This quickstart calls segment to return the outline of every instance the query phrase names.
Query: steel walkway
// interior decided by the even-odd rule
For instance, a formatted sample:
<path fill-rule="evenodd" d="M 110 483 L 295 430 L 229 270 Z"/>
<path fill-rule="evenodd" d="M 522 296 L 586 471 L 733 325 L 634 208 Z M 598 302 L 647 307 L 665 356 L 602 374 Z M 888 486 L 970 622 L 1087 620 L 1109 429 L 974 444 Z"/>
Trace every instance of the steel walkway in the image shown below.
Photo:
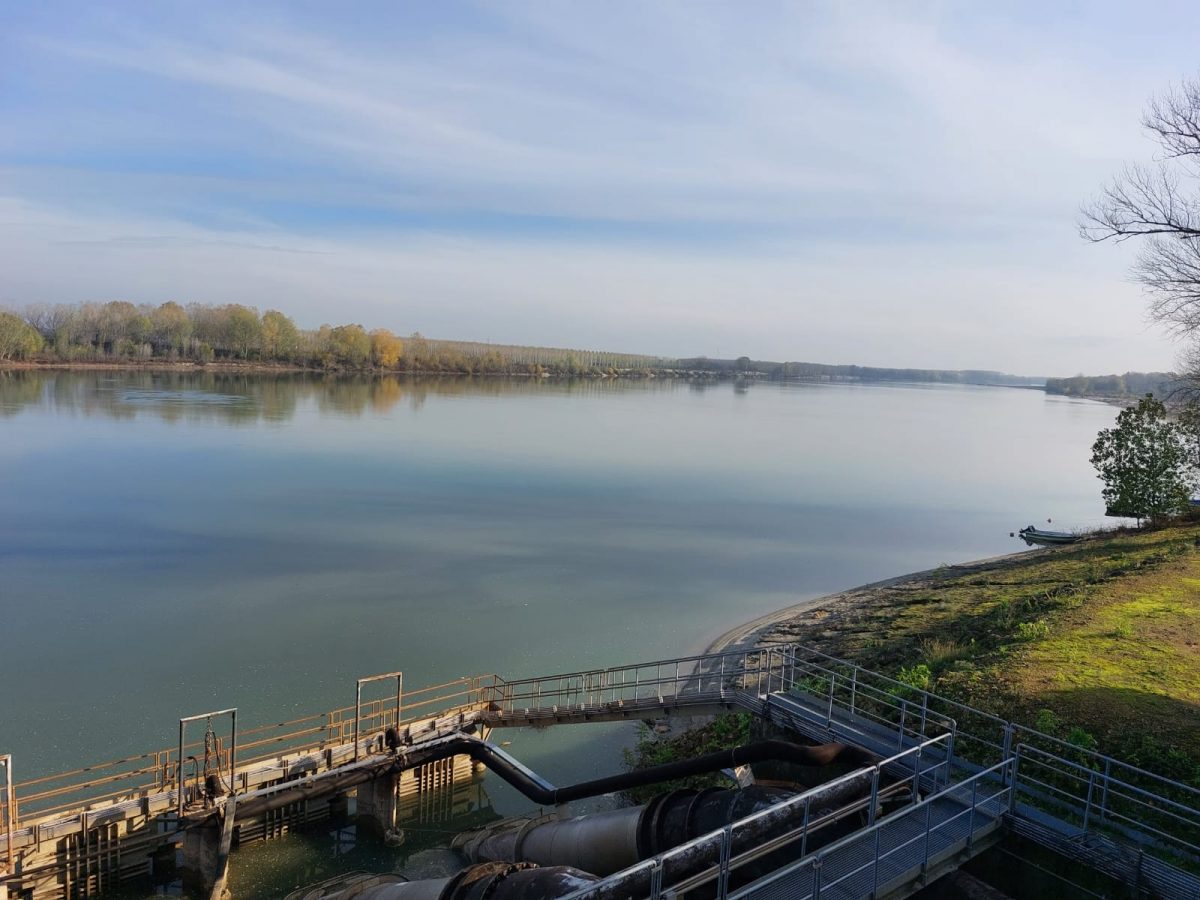
<path fill-rule="evenodd" d="M 652 718 L 740 709 L 813 740 L 849 742 L 877 754 L 883 761 L 857 773 L 870 775 L 873 797 L 882 785 L 908 781 L 911 797 L 904 807 L 876 820 L 876 803 L 864 804 L 862 827 L 837 842 L 814 849 L 821 817 L 809 815 L 807 794 L 784 801 L 803 813 L 802 825 L 766 846 L 744 848 L 739 831 L 751 820 L 742 821 L 696 840 L 711 850 L 712 867 L 699 875 L 677 876 L 677 849 L 634 867 L 646 876 L 647 897 L 708 883 L 718 897 L 902 898 L 997 840 L 1004 831 L 1016 832 L 1144 891 L 1168 897 L 1200 897 L 1200 791 L 795 644 L 509 681 L 492 675 L 409 692 L 402 690 L 399 672 L 358 680 L 355 707 L 239 730 L 211 749 L 216 770 L 229 773 L 234 792 L 242 800 L 337 779 L 353 768 L 385 763 L 395 751 L 384 746 L 384 730 L 394 728 L 409 751 L 464 730 Z M 199 755 L 207 757 L 208 742 L 185 742 L 182 721 L 178 746 L 13 785 L 12 757 L 0 757 L 6 790 L 0 794 L 0 852 L 10 874 L 0 875 L 0 888 L 32 890 L 34 861 L 76 836 L 87 854 L 77 857 L 72 895 L 91 896 L 128 872 L 119 869 L 103 878 L 102 834 L 114 844 L 119 867 L 122 841 L 171 841 L 190 824 L 214 812 L 204 803 Z M 363 702 L 362 686 L 376 680 L 397 682 L 389 698 Z M 39 885 L 62 875 L 53 865 L 42 865 Z M 575 896 L 605 896 L 607 879 Z M 78 878 L 78 859 L 96 870 Z"/>

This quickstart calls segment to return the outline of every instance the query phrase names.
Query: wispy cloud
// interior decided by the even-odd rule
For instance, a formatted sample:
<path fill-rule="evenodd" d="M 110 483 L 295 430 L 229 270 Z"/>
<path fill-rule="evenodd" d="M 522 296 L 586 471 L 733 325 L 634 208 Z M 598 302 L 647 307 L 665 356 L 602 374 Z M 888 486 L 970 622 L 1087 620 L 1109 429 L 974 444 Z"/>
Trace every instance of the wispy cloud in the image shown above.
<path fill-rule="evenodd" d="M 1167 365 L 1170 349 L 1143 328 L 1138 292 L 1124 280 L 1122 253 L 1077 245 L 1074 211 L 1120 158 L 1144 151 L 1135 124 L 1145 97 L 1193 64 L 1180 25 L 1151 34 L 1131 29 L 1136 10 L 1093 7 L 1085 24 L 1030 5 L 1001 14 L 940 5 L 664 3 L 439 5 L 419 9 L 367 3 L 349 14 L 331 8 L 116 7 L 66 15 L 52 5 L 12 15 L 0 51 L 0 238 L 0 302 L 107 297 L 232 299 L 293 309 L 305 320 L 352 317 L 466 337 L 612 346 L 666 353 L 731 353 L 886 364 L 982 365 L 1044 371 Z M 1083 317 L 1096 341 L 1074 339 Z"/>

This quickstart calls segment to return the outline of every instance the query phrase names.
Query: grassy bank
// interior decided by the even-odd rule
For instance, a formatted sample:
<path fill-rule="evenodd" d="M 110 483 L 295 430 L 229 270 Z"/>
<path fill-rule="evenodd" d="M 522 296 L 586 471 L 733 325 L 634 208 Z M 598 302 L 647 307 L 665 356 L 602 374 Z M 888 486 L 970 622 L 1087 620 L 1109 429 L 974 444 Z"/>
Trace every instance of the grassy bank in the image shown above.
<path fill-rule="evenodd" d="M 918 578 L 861 592 L 849 601 L 816 609 L 773 625 L 763 637 L 770 641 L 798 641 L 894 675 L 907 682 L 1049 731 L 1083 746 L 1091 746 L 1200 786 L 1200 528 L 1198 524 L 1152 531 L 1110 534 L 1069 546 L 967 567 L 945 567 Z"/>

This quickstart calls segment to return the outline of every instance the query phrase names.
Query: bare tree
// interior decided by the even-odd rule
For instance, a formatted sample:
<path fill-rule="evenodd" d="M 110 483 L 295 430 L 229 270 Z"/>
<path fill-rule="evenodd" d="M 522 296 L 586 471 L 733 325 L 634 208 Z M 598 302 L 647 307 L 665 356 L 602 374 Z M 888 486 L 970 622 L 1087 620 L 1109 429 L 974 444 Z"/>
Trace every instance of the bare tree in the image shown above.
<path fill-rule="evenodd" d="M 1162 150 L 1155 163 L 1130 165 L 1092 202 L 1083 208 L 1080 232 L 1085 239 L 1095 242 L 1141 239 L 1142 245 L 1133 273 L 1149 293 L 1151 317 L 1164 325 L 1174 334 L 1200 340 L 1200 78 L 1189 80 L 1150 102 L 1141 122 Z M 1200 362 L 1200 356 L 1193 352 L 1183 360 L 1189 366 Z"/>

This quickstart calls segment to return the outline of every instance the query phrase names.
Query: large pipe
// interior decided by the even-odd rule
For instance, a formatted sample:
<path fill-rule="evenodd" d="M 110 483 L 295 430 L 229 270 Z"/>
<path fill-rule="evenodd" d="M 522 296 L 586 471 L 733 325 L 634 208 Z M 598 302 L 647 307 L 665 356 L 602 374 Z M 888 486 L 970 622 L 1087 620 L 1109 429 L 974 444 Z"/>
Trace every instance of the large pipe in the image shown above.
<path fill-rule="evenodd" d="M 451 877 L 377 886 L 359 890 L 352 886 L 324 900 L 431 900 L 555 900 L 575 892 L 597 881 L 596 876 L 567 867 L 540 868 L 527 864 L 493 863 L 469 867 Z"/>
<path fill-rule="evenodd" d="M 744 826 L 731 832 L 730 855 L 734 857 L 760 846 L 770 839 L 789 832 L 801 826 L 807 816 L 811 820 L 827 817 L 869 793 L 875 774 L 874 769 L 863 769 L 823 786 L 806 791 L 800 796 L 808 797 L 807 811 L 805 803 L 786 804 L 782 808 L 770 807 Z M 662 856 L 661 885 L 671 885 L 714 865 L 720 854 L 725 831 L 718 829 L 675 848 L 673 852 Z M 651 894 L 650 868 L 641 866 L 597 888 L 591 895 L 594 900 L 625 900 L 630 897 L 645 897 Z M 823 834 L 823 840 L 808 842 L 811 849 L 835 836 Z"/>
<path fill-rule="evenodd" d="M 614 810 L 562 820 L 550 816 L 513 823 L 503 830 L 484 830 L 459 834 L 452 845 L 472 860 L 526 861 L 545 866 L 567 865 L 604 876 L 626 869 L 638 862 L 663 853 L 794 796 L 794 792 L 755 786 L 738 790 L 708 789 L 675 791 L 659 795 L 644 806 Z M 809 820 L 814 821 L 863 798 L 870 788 L 872 774 L 869 770 L 809 792 Z M 804 804 L 798 804 L 790 817 L 785 817 L 765 833 L 773 834 L 804 813 Z"/>

